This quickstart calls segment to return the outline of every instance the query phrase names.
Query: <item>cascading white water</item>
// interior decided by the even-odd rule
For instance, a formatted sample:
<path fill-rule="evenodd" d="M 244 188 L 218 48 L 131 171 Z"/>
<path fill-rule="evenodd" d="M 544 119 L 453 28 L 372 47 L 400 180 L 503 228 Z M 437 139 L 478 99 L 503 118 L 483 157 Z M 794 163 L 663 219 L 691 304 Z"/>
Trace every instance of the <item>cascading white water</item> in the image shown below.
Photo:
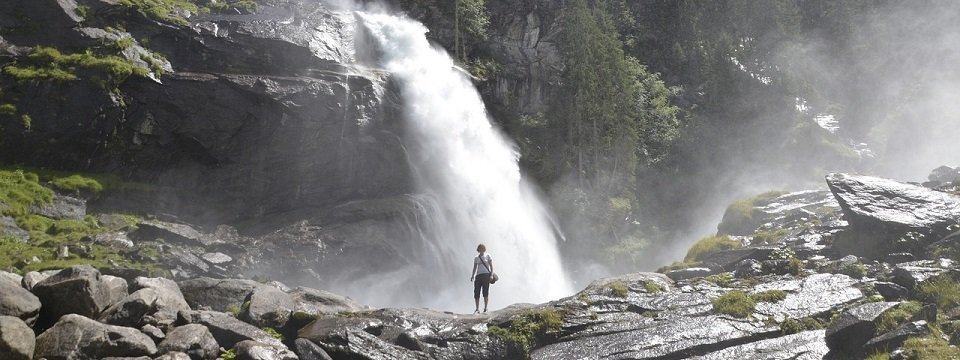
<path fill-rule="evenodd" d="M 479 94 L 464 74 L 443 50 L 432 48 L 425 36 L 427 29 L 418 22 L 387 14 L 357 13 L 367 33 L 377 44 L 383 66 L 399 84 L 404 104 L 408 135 L 405 141 L 418 190 L 433 197 L 441 208 L 442 220 L 429 222 L 435 227 L 425 239 L 432 254 L 423 254 L 426 264 L 446 264 L 429 270 L 429 275 L 440 284 L 425 306 L 462 311 L 472 306 L 472 284 L 468 281 L 477 244 L 484 243 L 492 257 L 494 269 L 503 279 L 491 287 L 491 308 L 495 309 L 517 302 L 544 302 L 571 294 L 571 287 L 560 261 L 555 234 L 541 202 L 521 177 L 517 152 L 490 122 Z"/>

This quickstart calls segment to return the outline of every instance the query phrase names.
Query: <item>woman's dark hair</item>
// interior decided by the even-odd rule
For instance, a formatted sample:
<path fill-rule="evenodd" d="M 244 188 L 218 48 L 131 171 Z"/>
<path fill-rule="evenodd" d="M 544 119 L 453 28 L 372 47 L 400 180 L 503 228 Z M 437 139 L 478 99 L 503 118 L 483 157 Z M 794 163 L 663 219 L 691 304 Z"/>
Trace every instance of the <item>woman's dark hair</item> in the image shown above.
<path fill-rule="evenodd" d="M 485 252 L 486 250 L 486 246 L 483 244 L 479 244 L 477 248 L 477 251 L 480 252 Z"/>

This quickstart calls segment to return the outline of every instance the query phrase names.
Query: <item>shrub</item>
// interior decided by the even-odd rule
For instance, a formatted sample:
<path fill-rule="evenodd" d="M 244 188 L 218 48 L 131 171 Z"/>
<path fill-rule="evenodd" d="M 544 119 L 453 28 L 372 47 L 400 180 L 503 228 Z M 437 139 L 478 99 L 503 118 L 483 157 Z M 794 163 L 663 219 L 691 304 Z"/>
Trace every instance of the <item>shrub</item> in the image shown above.
<path fill-rule="evenodd" d="M 783 335 L 795 334 L 804 331 L 823 329 L 823 324 L 811 317 L 806 317 L 799 320 L 788 318 L 783 321 L 780 325 L 780 330 Z"/>
<path fill-rule="evenodd" d="M 876 335 L 880 335 L 893 330 L 913 317 L 921 311 L 921 304 L 914 301 L 908 301 L 899 304 L 893 308 L 886 311 L 877 319 L 876 326 L 877 326 Z"/>
<path fill-rule="evenodd" d="M 30 115 L 26 114 L 22 114 L 20 118 L 20 122 L 24 129 L 29 131 L 32 127 L 32 118 Z"/>
<path fill-rule="evenodd" d="M 728 272 L 707 276 L 704 280 L 715 284 L 722 287 L 730 287 L 733 282 L 733 275 L 729 272 Z"/>
<path fill-rule="evenodd" d="M 857 279 L 862 278 L 866 275 L 866 268 L 863 264 L 859 263 L 855 263 L 853 264 L 849 264 L 840 269 L 840 273 Z"/>
<path fill-rule="evenodd" d="M 71 175 L 71 176 L 59 178 L 55 178 L 49 183 L 58 189 L 63 190 L 76 192 L 85 191 L 89 191 L 97 194 L 103 190 L 103 186 L 95 179 L 86 177 L 79 175 Z"/>
<path fill-rule="evenodd" d="M 548 309 L 531 312 L 514 318 L 510 321 L 509 327 L 505 328 L 493 325 L 488 327 L 488 335 L 499 338 L 513 345 L 520 353 L 523 358 L 528 360 L 530 352 L 536 344 L 538 339 L 551 332 L 556 332 L 560 330 L 562 326 L 562 315 L 559 311 L 552 309 Z"/>
<path fill-rule="evenodd" d="M 920 300 L 936 303 L 939 309 L 944 310 L 952 309 L 960 304 L 960 283 L 953 279 L 947 275 L 940 275 L 925 282 L 919 285 L 917 289 L 917 295 Z"/>
<path fill-rule="evenodd" d="M 755 301 L 749 296 L 745 292 L 737 290 L 738 291 L 732 291 L 712 300 L 713 310 L 716 313 L 729 315 L 741 318 L 745 318 L 752 314 L 755 309 L 756 305 Z"/>
<path fill-rule="evenodd" d="M 706 255 L 720 251 L 737 248 L 741 246 L 740 242 L 732 239 L 728 236 L 712 236 L 699 239 L 688 251 L 683 261 L 685 262 L 701 261 Z"/>
<path fill-rule="evenodd" d="M 628 289 L 623 283 L 619 282 L 614 282 L 607 285 L 607 286 L 611 291 L 612 295 L 616 297 L 625 298 L 628 296 Z"/>
<path fill-rule="evenodd" d="M 791 258 L 788 263 L 788 265 L 787 269 L 789 273 L 793 275 L 798 276 L 802 274 L 803 264 L 801 260 L 796 258 Z"/>

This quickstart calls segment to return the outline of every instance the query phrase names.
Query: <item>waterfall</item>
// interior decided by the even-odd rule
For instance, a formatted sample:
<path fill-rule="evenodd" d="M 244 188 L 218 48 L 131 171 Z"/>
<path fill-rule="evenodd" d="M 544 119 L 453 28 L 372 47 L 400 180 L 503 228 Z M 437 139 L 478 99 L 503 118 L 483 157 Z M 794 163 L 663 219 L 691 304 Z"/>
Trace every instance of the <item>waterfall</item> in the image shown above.
<path fill-rule="evenodd" d="M 419 23 L 402 17 L 358 12 L 365 35 L 375 43 L 381 65 L 398 85 L 403 103 L 406 132 L 405 142 L 418 191 L 436 200 L 439 210 L 423 238 L 423 247 L 433 253 L 423 255 L 425 264 L 444 264 L 426 270 L 429 280 L 423 284 L 439 284 L 437 289 L 427 289 L 434 300 L 422 305 L 461 312 L 472 306 L 472 283 L 468 282 L 478 243 L 484 243 L 493 259 L 494 270 L 501 276 L 501 281 L 491 287 L 491 310 L 515 303 L 545 302 L 571 294 L 571 285 L 561 264 L 556 237 L 545 207 L 521 176 L 516 148 L 490 122 L 480 95 L 464 73 L 444 51 L 431 46 L 425 36 L 427 29 Z"/>

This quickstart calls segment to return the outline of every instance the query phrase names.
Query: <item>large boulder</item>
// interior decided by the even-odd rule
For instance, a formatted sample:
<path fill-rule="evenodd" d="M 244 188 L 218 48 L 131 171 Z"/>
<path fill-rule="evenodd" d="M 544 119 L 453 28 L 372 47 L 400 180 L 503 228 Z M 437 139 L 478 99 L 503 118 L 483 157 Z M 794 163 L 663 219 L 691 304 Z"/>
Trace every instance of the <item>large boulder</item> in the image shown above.
<path fill-rule="evenodd" d="M 147 288 L 138 290 L 117 302 L 105 310 L 99 317 L 99 321 L 109 324 L 114 325 L 130 327 L 139 327 L 143 325 L 153 323 L 144 317 L 157 312 L 156 304 L 159 300 L 159 296 L 155 290 Z"/>
<path fill-rule="evenodd" d="M 301 360 L 333 360 L 321 347 L 307 339 L 299 338 L 294 341 L 296 353 Z"/>
<path fill-rule="evenodd" d="M 233 348 L 238 360 L 299 360 L 298 356 L 288 349 L 265 344 L 250 340 L 246 340 L 238 343 Z"/>
<path fill-rule="evenodd" d="M 68 196 L 55 195 L 51 204 L 34 205 L 32 209 L 34 213 L 54 219 L 60 219 L 83 220 L 86 214 L 86 203 L 84 200 Z"/>
<path fill-rule="evenodd" d="M 25 323 L 21 319 L 10 316 L 0 316 L 0 359 L 9 360 L 32 360 L 35 347 L 35 335 L 33 330 Z"/>
<path fill-rule="evenodd" d="M 263 285 L 256 288 L 249 296 L 243 313 L 239 314 L 243 319 L 259 327 L 282 328 L 290 318 L 295 305 L 294 301 L 290 296 L 274 286 Z"/>
<path fill-rule="evenodd" d="M 915 185 L 875 177 L 845 174 L 831 174 L 826 177 L 827 184 L 839 203 L 845 218 L 851 227 L 835 241 L 835 247 L 843 253 L 876 257 L 898 252 L 919 252 L 923 247 L 948 235 L 953 227 L 960 222 L 960 197 Z"/>
<path fill-rule="evenodd" d="M 30 238 L 29 232 L 21 228 L 17 225 L 15 220 L 11 217 L 5 216 L 0 216 L 0 236 L 10 236 L 20 240 L 24 242 L 28 241 Z"/>
<path fill-rule="evenodd" d="M 0 280 L 0 316 L 10 316 L 19 318 L 31 325 L 36 321 L 40 313 L 41 307 L 41 302 L 39 298 L 30 292 L 18 285 L 6 280 Z"/>
<path fill-rule="evenodd" d="M 175 352 L 179 352 L 186 353 L 193 360 L 211 360 L 216 359 L 219 354 L 219 345 L 216 340 L 210 332 L 205 326 L 198 324 L 189 324 L 177 327 L 168 333 L 165 338 L 158 346 L 160 353 Z"/>
<path fill-rule="evenodd" d="M 240 279 L 216 279 L 205 277 L 182 281 L 178 283 L 186 301 L 193 309 L 207 309 L 218 311 L 238 310 L 251 292 L 262 284 L 252 280 Z"/>
<path fill-rule="evenodd" d="M 823 359 L 829 350 L 824 341 L 824 330 L 815 330 L 743 344 L 734 346 L 704 355 L 690 358 L 698 360 L 757 359 Z"/>
<path fill-rule="evenodd" d="M 863 304 L 849 309 L 841 314 L 827 327 L 825 335 L 826 343 L 832 352 L 839 354 L 846 354 L 846 356 L 859 355 L 862 351 L 861 347 L 876 335 L 877 327 L 877 319 L 885 312 L 898 304 L 897 302 L 877 302 Z"/>
<path fill-rule="evenodd" d="M 49 325 L 65 314 L 77 314 L 94 318 L 109 307 L 117 297 L 118 293 L 115 285 L 103 278 L 99 271 L 88 265 L 77 265 L 62 270 L 42 281 L 33 287 L 33 292 L 43 304 L 40 315 L 42 323 Z"/>
<path fill-rule="evenodd" d="M 208 242 L 201 232 L 195 229 L 190 225 L 173 223 L 156 220 L 147 220 L 138 224 L 138 228 L 134 233 L 135 237 L 142 240 L 150 240 L 161 239 L 170 242 L 196 246 L 205 246 Z"/>
<path fill-rule="evenodd" d="M 354 312 L 364 309 L 364 307 L 347 297 L 330 292 L 306 287 L 298 287 L 289 292 L 295 304 L 294 314 L 307 315 L 312 317 L 316 317 L 320 315 L 333 315 L 345 312 Z"/>
<path fill-rule="evenodd" d="M 127 357 L 150 356 L 157 353 L 157 348 L 154 342 L 146 335 L 136 329 L 125 327 L 107 325 L 76 314 L 68 314 L 60 318 L 55 325 L 36 337 L 36 346 L 35 357 L 51 359 L 96 359 L 110 357 Z"/>
<path fill-rule="evenodd" d="M 167 323 L 176 320 L 179 311 L 191 309 L 177 283 L 169 279 L 163 278 L 158 278 L 136 277 L 131 285 L 131 290 L 152 289 L 157 295 L 157 300 L 154 304 L 156 311 L 151 316 L 161 323 Z"/>
<path fill-rule="evenodd" d="M 285 347 L 280 341 L 274 338 L 261 329 L 237 319 L 227 314 L 213 311 L 181 311 L 179 315 L 178 324 L 180 326 L 187 324 L 200 324 L 206 326 L 219 344 L 225 348 L 230 348 L 240 341 L 251 340 L 279 347 Z"/>

